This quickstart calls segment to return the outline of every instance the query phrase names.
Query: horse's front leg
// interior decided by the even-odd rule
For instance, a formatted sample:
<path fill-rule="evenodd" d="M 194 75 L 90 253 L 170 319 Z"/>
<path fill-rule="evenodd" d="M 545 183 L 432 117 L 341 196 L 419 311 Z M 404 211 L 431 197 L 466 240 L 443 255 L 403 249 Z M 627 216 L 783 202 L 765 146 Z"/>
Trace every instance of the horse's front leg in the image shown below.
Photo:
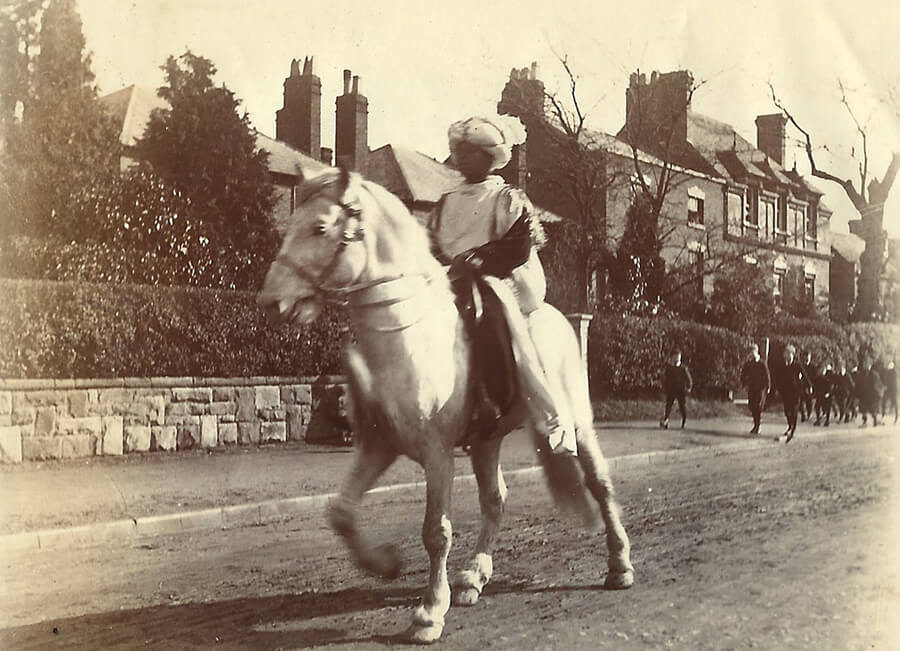
<path fill-rule="evenodd" d="M 454 598 L 456 604 L 466 606 L 474 605 L 478 601 L 485 586 L 491 579 L 493 569 L 492 552 L 500 526 L 507 494 L 507 487 L 503 478 L 499 462 L 499 451 L 503 437 L 497 437 L 487 441 L 479 441 L 472 446 L 471 455 L 473 471 L 477 481 L 482 520 L 480 533 L 475 548 L 475 553 L 466 568 L 458 576 Z"/>
<path fill-rule="evenodd" d="M 451 548 L 452 530 L 450 518 L 450 507 L 453 472 L 453 459 L 452 450 L 435 450 L 426 457 L 424 464 L 427 488 L 426 512 L 422 530 L 423 542 L 430 560 L 429 582 L 420 605 L 416 608 L 407 635 L 412 642 L 429 643 L 436 641 L 442 633 L 446 614 L 449 608 L 451 595 L 447 572 L 447 559 Z"/>
<path fill-rule="evenodd" d="M 361 441 L 353 467 L 339 496 L 333 499 L 328 508 L 328 514 L 331 526 L 343 539 L 357 564 L 367 571 L 381 577 L 391 579 L 398 577 L 401 567 L 400 557 L 395 547 L 389 544 L 374 546 L 366 540 L 357 527 L 356 512 L 362 497 L 398 456 L 394 449 L 379 445 L 376 441 L 366 439 Z"/>

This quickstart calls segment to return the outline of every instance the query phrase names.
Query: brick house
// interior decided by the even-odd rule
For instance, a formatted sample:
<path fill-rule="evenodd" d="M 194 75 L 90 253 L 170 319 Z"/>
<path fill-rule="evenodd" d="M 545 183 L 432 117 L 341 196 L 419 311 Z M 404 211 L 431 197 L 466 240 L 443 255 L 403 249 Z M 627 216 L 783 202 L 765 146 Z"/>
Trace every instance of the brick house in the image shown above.
<path fill-rule="evenodd" d="M 661 254 L 667 268 L 697 269 L 698 289 L 708 298 L 712 290 L 715 261 L 742 258 L 751 263 L 770 265 L 776 296 L 783 294 L 789 277 L 802 279 L 804 289 L 820 309 L 828 308 L 831 253 L 830 211 L 821 200 L 822 194 L 794 170 L 784 169 L 785 119 L 779 115 L 758 116 L 756 146 L 739 135 L 732 126 L 691 110 L 693 79 L 687 70 L 660 74 L 632 74 L 626 94 L 625 124 L 615 136 L 593 130 L 582 135 L 594 150 L 605 176 L 595 213 L 607 245 L 614 248 L 624 230 L 626 213 L 640 190 L 642 178 L 652 191 L 666 172 L 670 175 L 661 213 L 661 223 L 667 234 Z M 512 71 L 497 109 L 523 118 L 530 130 L 526 148 L 530 182 L 539 171 L 550 175 L 551 161 L 546 161 L 547 128 L 534 124 L 535 115 L 543 116 L 544 87 L 533 68 Z M 543 199 L 560 215 L 577 220 L 579 207 L 545 181 L 545 191 L 556 196 Z"/>

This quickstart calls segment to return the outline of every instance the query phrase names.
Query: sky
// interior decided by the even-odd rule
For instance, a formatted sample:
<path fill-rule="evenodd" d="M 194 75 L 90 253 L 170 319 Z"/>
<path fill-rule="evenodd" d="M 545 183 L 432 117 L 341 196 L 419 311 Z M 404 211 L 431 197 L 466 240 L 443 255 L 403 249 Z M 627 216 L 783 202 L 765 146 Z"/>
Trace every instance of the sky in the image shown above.
<path fill-rule="evenodd" d="M 218 68 L 217 80 L 233 90 L 258 130 L 274 137 L 275 111 L 281 108 L 283 84 L 293 58 L 315 57 L 314 71 L 322 80 L 322 146 L 334 147 L 334 98 L 342 92 L 342 71 L 347 68 L 360 77 L 360 90 L 369 100 L 369 145 L 373 149 L 387 143 L 409 146 L 443 161 L 447 154 L 446 129 L 453 120 L 493 112 L 511 69 L 539 63 L 539 76 L 551 91 L 570 92 L 560 59 L 564 57 L 577 77 L 577 96 L 591 128 L 616 133 L 624 121 L 625 91 L 630 73 L 689 69 L 699 85 L 691 109 L 730 124 L 749 141 L 755 142 L 755 116 L 775 112 L 768 83 L 813 138 L 818 167 L 858 182 L 857 166 L 851 156 L 862 152 L 853 118 L 842 103 L 838 80 L 844 85 L 853 114 L 868 134 L 869 176 L 883 176 L 892 152 L 900 149 L 900 4 L 893 0 L 717 0 L 542 1 L 468 0 L 433 2 L 402 0 L 355 1 L 341 0 L 77 0 L 100 92 L 104 94 L 132 84 L 154 89 L 164 82 L 160 68 L 168 56 L 190 50 L 212 60 Z M 840 187 L 818 181 L 834 214 L 831 229 L 845 233 L 854 212 Z M 885 225 L 892 237 L 900 237 L 900 180 L 885 212 Z M 810 171 L 796 130 L 790 129 L 786 166 Z"/>

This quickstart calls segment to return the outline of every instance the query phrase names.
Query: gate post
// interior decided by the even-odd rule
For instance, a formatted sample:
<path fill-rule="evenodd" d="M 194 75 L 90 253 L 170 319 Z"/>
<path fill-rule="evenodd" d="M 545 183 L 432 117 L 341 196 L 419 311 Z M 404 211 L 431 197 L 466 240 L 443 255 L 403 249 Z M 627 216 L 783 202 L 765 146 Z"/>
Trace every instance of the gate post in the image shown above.
<path fill-rule="evenodd" d="M 566 315 L 573 327 L 577 336 L 585 374 L 588 377 L 588 339 L 589 325 L 594 315 L 587 313 L 572 313 Z"/>

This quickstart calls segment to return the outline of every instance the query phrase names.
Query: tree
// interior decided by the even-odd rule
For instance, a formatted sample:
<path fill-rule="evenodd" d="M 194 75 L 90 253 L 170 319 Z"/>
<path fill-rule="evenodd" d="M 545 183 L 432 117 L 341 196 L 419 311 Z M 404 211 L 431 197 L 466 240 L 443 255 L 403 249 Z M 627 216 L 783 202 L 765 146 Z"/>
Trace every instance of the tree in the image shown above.
<path fill-rule="evenodd" d="M 763 257 L 758 259 L 745 261 L 741 264 L 732 266 L 715 276 L 710 321 L 714 324 L 745 335 L 754 335 L 770 324 L 775 315 L 772 274 L 767 270 L 772 264 L 767 258 Z"/>
<path fill-rule="evenodd" d="M 3 220 L 7 236 L 16 233 L 57 241 L 77 240 L 90 226 L 91 216 L 72 211 L 71 196 L 97 184 L 117 170 L 119 149 L 117 130 L 99 104 L 91 66 L 74 0 L 52 0 L 45 6 L 35 2 L 19 2 L 3 13 L 2 28 L 5 34 L 16 35 L 15 47 L 5 46 L 2 58 L 13 67 L 2 83 L 2 106 L 7 138 L 2 154 L 5 202 Z M 36 34 L 33 28 L 39 14 L 40 28 Z"/>
<path fill-rule="evenodd" d="M 839 81 L 841 100 L 855 127 L 858 146 L 851 148 L 851 157 L 858 167 L 858 184 L 851 179 L 842 179 L 835 174 L 818 166 L 811 133 L 803 128 L 795 116 L 777 96 L 773 84 L 769 85 L 773 103 L 802 135 L 804 148 L 813 176 L 839 185 L 860 215 L 862 228 L 859 234 L 865 241 L 866 246 L 860 258 L 860 274 L 858 284 L 858 294 L 853 316 L 855 320 L 870 321 L 884 316 L 879 287 L 884 267 L 887 238 L 883 224 L 884 208 L 900 167 L 900 151 L 894 151 L 881 179 L 870 175 L 869 166 L 870 160 L 869 137 L 865 123 L 859 120 L 850 103 L 844 85 Z M 896 95 L 890 98 L 896 102 Z"/>
<path fill-rule="evenodd" d="M 178 58 L 170 56 L 163 67 L 167 84 L 158 90 L 159 96 L 168 102 L 170 108 L 154 110 L 143 137 L 136 145 L 137 156 L 151 166 L 155 175 L 190 203 L 190 226 L 206 243 L 196 252 L 204 258 L 194 262 L 205 270 L 201 276 L 203 284 L 219 284 L 230 287 L 255 288 L 265 262 L 272 257 L 277 239 L 269 214 L 274 204 L 273 187 L 268 175 L 267 153 L 259 148 L 247 114 L 238 114 L 239 101 L 227 87 L 214 85 L 215 67 L 211 61 L 188 50 Z"/>

